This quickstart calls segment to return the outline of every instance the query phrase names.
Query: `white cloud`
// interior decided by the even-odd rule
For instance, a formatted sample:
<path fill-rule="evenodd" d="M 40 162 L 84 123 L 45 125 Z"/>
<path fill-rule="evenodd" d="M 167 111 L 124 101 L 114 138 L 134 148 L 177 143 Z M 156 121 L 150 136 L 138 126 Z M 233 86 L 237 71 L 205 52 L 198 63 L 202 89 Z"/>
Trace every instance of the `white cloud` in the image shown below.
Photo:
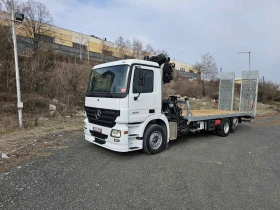
<path fill-rule="evenodd" d="M 279 59 L 280 55 L 280 42 L 278 37 L 280 37 L 280 11 L 279 13 L 280 3 L 278 0 L 249 0 L 245 1 L 241 0 L 218 0 L 212 1 L 202 0 L 198 1 L 192 0 L 163 0 L 159 1 L 141 0 L 104 0 L 104 3 L 95 1 L 61 0 L 40 0 L 47 6 L 54 18 L 55 25 L 75 31 L 107 38 L 109 40 L 114 42 L 118 36 L 122 36 L 131 40 L 135 37 L 139 38 L 146 44 L 150 43 L 156 48 L 166 49 L 173 58 L 190 63 L 194 63 L 200 59 L 200 55 L 207 52 L 211 52 L 224 71 L 237 71 L 240 75 L 241 70 L 247 70 L 248 58 L 244 55 L 237 55 L 237 51 L 252 51 L 252 68 L 261 70 L 259 75 L 275 80 L 280 80 L 280 75 L 276 68 L 279 69 L 280 63 Z"/>

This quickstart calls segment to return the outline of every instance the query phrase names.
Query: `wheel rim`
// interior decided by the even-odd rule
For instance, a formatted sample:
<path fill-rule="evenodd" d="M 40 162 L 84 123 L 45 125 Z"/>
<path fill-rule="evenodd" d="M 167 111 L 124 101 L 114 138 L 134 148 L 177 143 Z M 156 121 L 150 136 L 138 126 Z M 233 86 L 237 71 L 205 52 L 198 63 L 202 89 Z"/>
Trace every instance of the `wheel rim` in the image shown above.
<path fill-rule="evenodd" d="M 238 124 L 238 119 L 234 118 L 233 121 L 232 125 L 233 123 L 232 128 L 236 128 Z"/>
<path fill-rule="evenodd" d="M 151 135 L 149 141 L 150 147 L 153 149 L 157 149 L 161 146 L 163 138 L 162 139 L 162 134 L 158 131 L 154 131 Z"/>
<path fill-rule="evenodd" d="M 225 122 L 224 125 L 224 133 L 228 133 L 229 131 L 229 127 L 230 127 L 228 122 Z"/>

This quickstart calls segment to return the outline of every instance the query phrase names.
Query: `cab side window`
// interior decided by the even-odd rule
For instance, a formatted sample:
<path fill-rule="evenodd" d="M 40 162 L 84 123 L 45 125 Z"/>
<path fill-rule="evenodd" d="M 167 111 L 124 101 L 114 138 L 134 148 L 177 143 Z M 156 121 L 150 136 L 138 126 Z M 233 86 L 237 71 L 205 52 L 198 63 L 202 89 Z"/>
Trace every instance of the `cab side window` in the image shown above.
<path fill-rule="evenodd" d="M 143 73 L 144 76 L 145 74 L 144 81 L 144 86 L 142 86 L 139 84 L 140 78 L 139 80 L 140 74 L 141 69 L 136 68 L 134 72 L 133 85 L 133 93 L 151 93 L 153 92 L 154 82 L 154 72 L 151 70 L 142 69 Z"/>

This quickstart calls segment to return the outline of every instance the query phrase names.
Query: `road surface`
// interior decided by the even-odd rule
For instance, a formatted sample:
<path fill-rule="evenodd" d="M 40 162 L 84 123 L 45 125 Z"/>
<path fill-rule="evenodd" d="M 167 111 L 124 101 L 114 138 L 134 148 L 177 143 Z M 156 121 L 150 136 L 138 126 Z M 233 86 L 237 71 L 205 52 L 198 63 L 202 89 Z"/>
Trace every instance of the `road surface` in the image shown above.
<path fill-rule="evenodd" d="M 110 151 L 84 141 L 82 132 L 70 136 L 67 142 L 68 148 L 57 150 L 51 156 L 25 161 L 14 167 L 0 174 L 0 209 L 150 209 L 280 209 L 280 125 L 268 125 L 268 121 L 262 120 L 256 123 L 242 123 L 235 133 L 231 133 L 226 139 L 207 133 L 202 133 L 188 136 L 172 142 L 169 149 L 157 155 L 147 155 L 141 152 L 123 153 L 118 153 Z"/>

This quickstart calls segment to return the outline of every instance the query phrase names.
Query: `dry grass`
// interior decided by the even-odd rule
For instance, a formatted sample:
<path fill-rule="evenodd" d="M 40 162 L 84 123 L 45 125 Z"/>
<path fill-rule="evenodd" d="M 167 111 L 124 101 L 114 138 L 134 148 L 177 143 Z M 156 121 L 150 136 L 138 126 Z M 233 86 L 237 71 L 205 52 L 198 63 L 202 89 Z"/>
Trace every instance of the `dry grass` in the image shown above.
<path fill-rule="evenodd" d="M 39 139 L 47 135 L 56 135 L 56 133 L 69 131 L 76 130 L 83 130 L 83 117 L 74 117 L 70 118 L 62 117 L 57 117 L 50 120 L 38 122 L 38 126 L 30 128 L 17 129 L 10 131 L 0 133 L 0 153 L 10 153 L 14 152 L 19 149 L 27 146 L 28 144 L 33 143 Z"/>
<path fill-rule="evenodd" d="M 1 118 L 0 125 L 0 133 L 7 132 L 13 130 L 18 127 L 18 119 L 16 115 L 12 115 L 12 116 L 10 115 L 0 114 L 0 120 Z"/>
<path fill-rule="evenodd" d="M 66 149 L 69 146 L 65 145 L 69 135 L 73 135 L 74 133 L 82 131 L 83 123 L 83 117 L 66 118 L 64 117 L 58 117 L 48 121 L 40 122 L 37 127 L 29 128 L 18 129 L 0 134 L 0 153 L 8 153 L 9 159 L 0 160 L 0 172 L 26 159 L 33 158 L 37 158 L 46 157 L 52 155 L 54 150 Z"/>

